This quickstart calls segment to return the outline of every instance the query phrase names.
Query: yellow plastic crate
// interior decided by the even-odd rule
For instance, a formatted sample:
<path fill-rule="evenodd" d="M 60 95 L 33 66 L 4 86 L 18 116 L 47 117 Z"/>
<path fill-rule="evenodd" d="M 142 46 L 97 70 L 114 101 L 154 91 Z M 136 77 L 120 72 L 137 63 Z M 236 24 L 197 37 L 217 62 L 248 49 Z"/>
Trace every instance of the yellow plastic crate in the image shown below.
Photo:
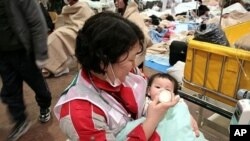
<path fill-rule="evenodd" d="M 184 73 L 184 87 L 185 87 L 223 103 L 234 107 L 237 101 L 236 94 L 239 89 L 246 89 L 250 90 L 250 52 L 243 50 L 210 43 L 202 42 L 190 39 L 188 43 L 188 48 L 185 68 Z M 248 22 L 229 27 L 224 30 L 231 45 L 241 36 L 247 33 L 250 33 L 250 21 Z"/>
<path fill-rule="evenodd" d="M 233 45 L 237 39 L 238 39 L 242 36 L 246 34 L 250 33 L 250 21 L 246 21 L 248 22 L 245 22 L 235 25 L 225 28 L 224 31 L 229 41 L 231 46 L 233 46 Z"/>

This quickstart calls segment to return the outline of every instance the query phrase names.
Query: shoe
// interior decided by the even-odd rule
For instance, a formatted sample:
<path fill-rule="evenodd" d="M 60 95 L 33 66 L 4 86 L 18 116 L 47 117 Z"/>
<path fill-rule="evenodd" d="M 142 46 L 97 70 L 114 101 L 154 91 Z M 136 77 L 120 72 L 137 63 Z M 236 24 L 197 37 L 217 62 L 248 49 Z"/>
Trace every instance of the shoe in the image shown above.
<path fill-rule="evenodd" d="M 63 75 L 69 73 L 69 68 L 67 68 L 62 71 L 56 74 L 53 75 L 56 77 L 58 77 Z"/>
<path fill-rule="evenodd" d="M 51 73 L 47 70 L 46 69 L 42 69 L 42 74 L 44 78 L 46 78 L 50 77 Z"/>
<path fill-rule="evenodd" d="M 41 123 L 45 123 L 50 120 L 51 116 L 51 112 L 49 108 L 45 108 L 47 109 L 40 109 L 40 113 L 39 120 Z"/>
<path fill-rule="evenodd" d="M 7 141 L 14 141 L 18 140 L 21 136 L 27 132 L 31 125 L 31 122 L 26 119 L 27 120 L 21 121 L 16 122 L 15 126 L 13 127 L 8 137 L 7 136 Z"/>

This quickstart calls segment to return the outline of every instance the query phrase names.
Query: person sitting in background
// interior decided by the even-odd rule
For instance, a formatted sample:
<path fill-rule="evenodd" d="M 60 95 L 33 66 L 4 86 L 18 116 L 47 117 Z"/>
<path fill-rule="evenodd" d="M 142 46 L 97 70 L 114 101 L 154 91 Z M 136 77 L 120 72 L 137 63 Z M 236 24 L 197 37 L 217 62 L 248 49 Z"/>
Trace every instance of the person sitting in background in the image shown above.
<path fill-rule="evenodd" d="M 108 12 L 97 14 L 88 19 L 83 27 L 78 34 L 76 45 L 76 56 L 82 67 L 80 72 L 61 96 L 54 109 L 55 114 L 59 121 L 60 129 L 73 141 L 98 140 L 102 141 L 107 140 L 115 140 L 118 133 L 129 123 L 141 117 L 143 110 L 147 85 L 145 80 L 142 76 L 129 72 L 137 66 L 135 65 L 136 56 L 143 51 L 144 34 L 136 24 L 114 13 Z M 178 98 L 168 103 L 159 103 L 157 98 L 150 103 L 145 121 L 137 126 L 127 135 L 125 140 L 132 141 L 147 141 L 160 141 L 159 135 L 155 131 L 155 129 L 167 110 L 178 102 Z"/>
<path fill-rule="evenodd" d="M 189 11 L 179 13 L 175 15 L 176 17 L 179 16 L 185 16 L 186 20 L 194 20 L 198 18 L 199 19 L 202 21 L 205 21 L 209 19 L 209 17 L 210 19 L 212 15 L 209 14 L 210 9 L 205 5 L 202 2 L 202 0 L 198 0 L 199 5 L 197 9 L 187 10 Z"/>
<path fill-rule="evenodd" d="M 153 44 L 149 35 L 149 31 L 148 28 L 145 23 L 144 20 L 140 14 L 138 8 L 138 6 L 134 0 L 115 0 L 115 5 L 118 13 L 122 15 L 125 18 L 133 22 L 138 26 L 140 27 L 140 28 L 143 32 L 145 37 L 144 46 L 144 50 L 141 54 L 137 56 L 136 63 L 137 67 L 138 65 L 140 69 L 141 68 L 143 67 L 143 63 L 145 59 L 146 52 L 146 48 L 152 46 L 152 44 Z"/>
<path fill-rule="evenodd" d="M 48 77 L 52 75 L 56 77 L 57 77 L 69 72 L 69 64 L 73 61 L 75 53 L 74 48 L 75 50 L 75 42 L 77 34 L 79 30 L 84 24 L 86 20 L 94 14 L 93 10 L 85 3 L 83 2 L 78 2 L 78 0 L 66 0 L 67 4 L 63 7 L 61 15 L 62 21 L 61 26 L 55 29 L 55 31 L 51 33 L 48 37 L 48 50 L 49 56 L 47 64 L 42 68 L 42 70 L 44 77 Z"/>
<path fill-rule="evenodd" d="M 197 16 L 201 18 L 203 22 L 204 21 L 205 21 L 209 19 L 210 17 L 209 13 L 210 9 L 205 5 L 201 4 L 198 8 Z"/>

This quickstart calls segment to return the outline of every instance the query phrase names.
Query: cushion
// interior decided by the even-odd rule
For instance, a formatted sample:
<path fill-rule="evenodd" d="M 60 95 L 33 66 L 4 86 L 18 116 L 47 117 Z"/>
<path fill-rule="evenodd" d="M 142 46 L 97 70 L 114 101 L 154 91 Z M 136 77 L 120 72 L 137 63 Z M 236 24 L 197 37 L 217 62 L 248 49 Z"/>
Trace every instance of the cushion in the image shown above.
<path fill-rule="evenodd" d="M 250 38 L 250 34 L 247 34 L 241 37 L 237 40 L 236 39 L 235 46 L 237 48 L 238 48 L 250 51 L 250 46 L 249 42 Z"/>

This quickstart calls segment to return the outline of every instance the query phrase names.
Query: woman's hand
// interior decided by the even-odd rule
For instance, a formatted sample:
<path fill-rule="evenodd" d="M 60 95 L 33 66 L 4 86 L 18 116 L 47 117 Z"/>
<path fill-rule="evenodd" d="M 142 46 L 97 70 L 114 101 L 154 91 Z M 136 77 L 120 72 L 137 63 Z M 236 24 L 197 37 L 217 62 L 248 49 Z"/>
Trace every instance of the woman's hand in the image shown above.
<path fill-rule="evenodd" d="M 159 96 L 157 95 L 153 101 L 149 104 L 147 112 L 147 115 L 146 119 L 142 125 L 147 139 L 149 139 L 152 134 L 160 121 L 161 121 L 167 111 L 170 107 L 172 107 L 177 104 L 180 98 L 178 95 L 173 98 L 172 99 L 170 102 L 166 102 L 160 103 L 159 100 Z"/>
<path fill-rule="evenodd" d="M 180 98 L 179 95 L 175 96 L 173 95 L 175 94 L 171 93 L 172 95 L 172 97 L 171 101 L 167 102 L 160 102 L 159 99 L 159 95 L 156 96 L 155 100 L 152 101 L 149 106 L 148 113 L 146 114 L 148 114 L 147 118 L 152 118 L 157 121 L 160 122 L 164 115 L 166 114 L 167 110 L 177 104 Z"/>
<path fill-rule="evenodd" d="M 172 94 L 171 96 L 171 98 L 172 96 L 171 101 L 167 102 L 160 102 L 159 99 L 159 95 L 156 95 L 155 99 L 150 103 L 148 109 L 147 114 L 147 118 L 150 119 L 157 121 L 157 123 L 160 122 L 163 117 L 169 108 L 172 107 L 177 104 L 180 98 L 179 95 L 175 96 L 174 97 L 174 93 L 170 93 Z"/>

